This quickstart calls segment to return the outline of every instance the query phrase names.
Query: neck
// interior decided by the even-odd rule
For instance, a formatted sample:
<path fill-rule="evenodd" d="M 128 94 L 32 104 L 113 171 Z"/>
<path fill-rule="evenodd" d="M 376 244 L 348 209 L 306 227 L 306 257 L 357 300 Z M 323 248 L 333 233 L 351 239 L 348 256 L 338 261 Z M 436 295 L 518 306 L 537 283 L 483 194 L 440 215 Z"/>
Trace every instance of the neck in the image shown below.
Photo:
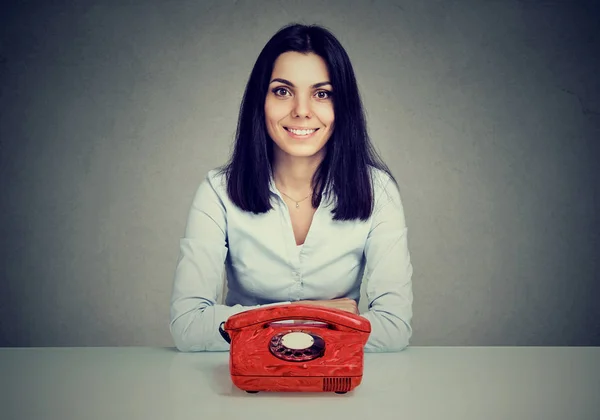
<path fill-rule="evenodd" d="M 275 183 L 277 187 L 286 194 L 296 198 L 301 199 L 312 191 L 312 179 L 322 159 L 315 157 L 296 157 L 288 155 L 282 153 L 276 154 L 273 167 L 273 174 Z"/>

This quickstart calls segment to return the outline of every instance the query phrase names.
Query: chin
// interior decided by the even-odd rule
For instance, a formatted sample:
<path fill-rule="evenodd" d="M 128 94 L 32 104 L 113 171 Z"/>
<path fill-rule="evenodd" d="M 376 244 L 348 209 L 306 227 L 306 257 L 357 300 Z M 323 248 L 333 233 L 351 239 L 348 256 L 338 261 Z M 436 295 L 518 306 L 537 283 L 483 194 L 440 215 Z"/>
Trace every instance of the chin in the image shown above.
<path fill-rule="evenodd" d="M 326 145 L 319 141 L 317 142 L 300 142 L 290 141 L 287 139 L 281 139 L 282 141 L 278 142 L 277 146 L 285 153 L 293 156 L 304 157 L 309 157 L 313 156 L 322 152 L 325 146 Z"/>
<path fill-rule="evenodd" d="M 304 158 L 310 158 L 315 157 L 322 154 L 325 150 L 316 148 L 311 147 L 309 148 L 303 147 L 305 148 L 291 147 L 287 147 L 283 148 L 280 148 L 283 153 L 293 157 Z"/>

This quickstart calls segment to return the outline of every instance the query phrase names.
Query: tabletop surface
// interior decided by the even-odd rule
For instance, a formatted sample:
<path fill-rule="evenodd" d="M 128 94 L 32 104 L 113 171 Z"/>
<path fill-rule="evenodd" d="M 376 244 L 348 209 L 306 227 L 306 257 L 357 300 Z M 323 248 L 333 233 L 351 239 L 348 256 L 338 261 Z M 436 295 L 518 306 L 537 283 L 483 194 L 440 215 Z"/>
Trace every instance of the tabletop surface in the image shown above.
<path fill-rule="evenodd" d="M 249 394 L 233 386 L 229 376 L 229 353 L 182 353 L 172 348 L 98 347 L 92 348 L 0 348 L 0 418 L 7 420 L 20 419 L 246 419 L 392 419 L 547 419 L 600 420 L 600 347 L 411 347 L 399 353 L 365 354 L 363 383 L 353 391 L 342 395 L 331 393 L 267 393 Z"/>

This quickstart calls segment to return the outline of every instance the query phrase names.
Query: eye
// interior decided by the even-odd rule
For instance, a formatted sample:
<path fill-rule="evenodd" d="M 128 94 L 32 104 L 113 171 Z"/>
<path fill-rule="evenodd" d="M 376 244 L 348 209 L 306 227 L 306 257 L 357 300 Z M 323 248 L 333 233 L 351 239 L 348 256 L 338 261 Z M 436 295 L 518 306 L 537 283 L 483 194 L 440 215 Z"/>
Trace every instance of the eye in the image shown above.
<path fill-rule="evenodd" d="M 289 92 L 287 88 L 282 87 L 279 87 L 275 88 L 271 91 L 277 96 L 287 96 L 285 95 L 290 93 Z"/>
<path fill-rule="evenodd" d="M 332 95 L 333 94 L 329 91 L 325 90 L 321 90 L 316 93 L 318 99 L 329 99 Z"/>

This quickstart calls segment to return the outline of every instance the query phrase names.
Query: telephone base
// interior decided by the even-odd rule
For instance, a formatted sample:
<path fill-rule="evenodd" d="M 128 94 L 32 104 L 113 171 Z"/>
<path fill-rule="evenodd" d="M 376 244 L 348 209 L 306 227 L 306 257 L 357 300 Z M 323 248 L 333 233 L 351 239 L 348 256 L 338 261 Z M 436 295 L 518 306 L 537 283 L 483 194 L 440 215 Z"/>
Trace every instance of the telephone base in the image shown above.
<path fill-rule="evenodd" d="M 255 394 L 261 392 L 259 391 L 253 391 L 247 390 L 244 392 L 251 394 Z M 347 391 L 333 391 L 337 394 L 338 394 L 342 395 L 347 393 Z"/>
<path fill-rule="evenodd" d="M 248 393 L 267 392 L 333 392 L 339 394 L 343 394 L 353 390 L 360 385 L 363 376 L 347 377 L 326 377 L 318 376 L 310 377 L 288 376 L 276 376 L 272 377 L 264 376 L 249 376 L 231 375 L 232 382 L 238 388 Z"/>

